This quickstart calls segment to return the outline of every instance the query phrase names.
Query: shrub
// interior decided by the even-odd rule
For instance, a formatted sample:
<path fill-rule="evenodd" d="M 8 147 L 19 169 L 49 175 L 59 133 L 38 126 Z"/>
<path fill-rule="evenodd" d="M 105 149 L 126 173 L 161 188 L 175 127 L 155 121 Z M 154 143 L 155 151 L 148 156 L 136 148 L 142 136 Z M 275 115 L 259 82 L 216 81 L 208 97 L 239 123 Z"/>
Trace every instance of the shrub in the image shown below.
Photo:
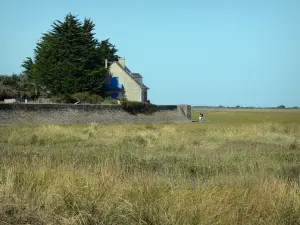
<path fill-rule="evenodd" d="M 104 99 L 100 96 L 95 94 L 91 94 L 88 92 L 79 92 L 81 93 L 76 93 L 72 95 L 67 94 L 65 95 L 60 95 L 51 96 L 51 101 L 55 103 L 75 103 L 79 101 L 82 103 L 98 104 L 102 102 L 103 100 Z"/>
<path fill-rule="evenodd" d="M 76 99 L 70 95 L 64 95 L 58 94 L 60 95 L 51 96 L 51 101 L 55 103 L 75 103 L 76 101 Z"/>
<path fill-rule="evenodd" d="M 104 102 L 110 104 L 118 104 L 118 100 L 117 99 L 113 99 L 111 96 L 107 96 L 106 98 L 105 96 Z"/>
<path fill-rule="evenodd" d="M 125 101 L 127 101 L 127 96 L 124 94 L 123 96 L 119 96 L 117 99 L 122 102 Z"/>
<path fill-rule="evenodd" d="M 93 104 L 98 104 L 102 102 L 103 100 L 104 99 L 100 96 L 95 94 L 92 94 L 88 92 L 78 92 L 80 93 L 76 93 L 71 96 L 77 101 Z"/>
<path fill-rule="evenodd" d="M 78 101 L 85 101 L 89 94 L 88 92 L 79 92 L 81 93 L 76 93 L 71 96 L 76 99 Z"/>
<path fill-rule="evenodd" d="M 103 98 L 100 96 L 95 94 L 91 94 L 87 96 L 86 101 L 89 103 L 94 104 L 98 104 L 102 102 L 103 102 Z"/>
<path fill-rule="evenodd" d="M 124 110 L 132 114 L 139 114 L 137 113 L 150 114 L 156 112 L 158 109 L 157 105 L 149 103 L 143 103 L 134 101 L 130 101 L 126 100 L 127 101 L 122 101 L 122 106 L 123 110 Z"/>

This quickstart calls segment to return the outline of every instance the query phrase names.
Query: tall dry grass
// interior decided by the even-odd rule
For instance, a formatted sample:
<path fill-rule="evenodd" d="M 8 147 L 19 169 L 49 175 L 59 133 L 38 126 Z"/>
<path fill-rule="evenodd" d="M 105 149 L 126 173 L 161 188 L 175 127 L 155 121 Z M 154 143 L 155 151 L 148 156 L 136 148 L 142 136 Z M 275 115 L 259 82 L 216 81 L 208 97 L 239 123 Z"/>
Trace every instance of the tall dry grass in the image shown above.
<path fill-rule="evenodd" d="M 300 195 L 299 191 L 300 161 L 300 125 L 292 124 L 263 123 L 258 124 L 213 124 L 101 125 L 84 125 L 62 126 L 57 125 L 39 126 L 0 127 L 0 224 L 182 224 L 300 224 Z"/>

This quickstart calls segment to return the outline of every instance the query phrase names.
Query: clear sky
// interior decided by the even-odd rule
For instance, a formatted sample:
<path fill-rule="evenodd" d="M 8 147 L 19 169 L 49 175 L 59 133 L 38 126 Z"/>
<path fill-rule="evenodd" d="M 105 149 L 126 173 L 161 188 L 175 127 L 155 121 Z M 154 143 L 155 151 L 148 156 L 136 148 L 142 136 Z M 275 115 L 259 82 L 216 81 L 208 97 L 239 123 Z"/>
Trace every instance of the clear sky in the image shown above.
<path fill-rule="evenodd" d="M 193 105 L 232 106 L 277 106 L 282 104 L 286 106 L 300 106 L 300 0 L 140 0 L 117 0 L 111 1 L 105 0 L 87 0 L 83 1 L 65 0 L 0 0 L 0 74 L 20 73 L 22 69 L 20 65 L 26 56 L 33 56 L 33 50 L 42 33 L 49 31 L 54 20 L 63 20 L 66 14 L 70 13 L 78 15 L 80 19 L 91 18 L 96 24 L 96 37 L 100 40 L 108 38 L 119 50 L 118 54 L 125 57 L 127 66 L 134 72 L 140 72 L 144 77 L 144 83 L 151 88 L 148 95 L 151 102 L 158 104 L 168 104 L 185 103 Z"/>

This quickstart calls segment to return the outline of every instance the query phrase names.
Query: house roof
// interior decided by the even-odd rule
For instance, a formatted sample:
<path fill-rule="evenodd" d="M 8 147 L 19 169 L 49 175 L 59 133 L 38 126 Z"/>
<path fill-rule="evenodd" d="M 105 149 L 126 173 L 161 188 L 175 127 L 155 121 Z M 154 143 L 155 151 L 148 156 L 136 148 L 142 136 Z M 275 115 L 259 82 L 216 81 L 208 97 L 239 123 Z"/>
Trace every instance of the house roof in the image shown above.
<path fill-rule="evenodd" d="M 134 79 L 137 78 L 139 78 L 133 74 L 138 74 L 142 77 L 139 73 L 132 73 L 128 67 L 124 66 L 124 68 L 118 61 L 114 62 L 123 69 L 136 83 L 143 89 L 149 89 L 148 87 L 141 82 L 139 82 L 139 80 Z"/>
<path fill-rule="evenodd" d="M 142 78 L 143 76 L 139 73 L 132 73 L 133 77 L 138 78 Z"/>
<path fill-rule="evenodd" d="M 142 86 L 143 89 L 149 89 L 147 86 L 142 83 L 138 85 Z M 139 82 L 138 81 L 138 83 L 139 83 Z"/>
<path fill-rule="evenodd" d="M 132 73 L 129 68 L 125 66 L 124 68 L 120 63 L 118 63 L 120 67 L 121 66 L 129 75 L 132 74 Z"/>

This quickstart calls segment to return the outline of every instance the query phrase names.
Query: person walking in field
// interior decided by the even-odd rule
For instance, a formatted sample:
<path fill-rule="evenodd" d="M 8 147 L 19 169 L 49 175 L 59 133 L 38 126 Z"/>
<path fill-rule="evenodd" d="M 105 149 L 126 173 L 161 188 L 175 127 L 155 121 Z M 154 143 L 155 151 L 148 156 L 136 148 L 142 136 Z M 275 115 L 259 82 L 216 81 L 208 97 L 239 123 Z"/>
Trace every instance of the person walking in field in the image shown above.
<path fill-rule="evenodd" d="M 200 113 L 199 120 L 201 122 L 203 122 L 203 117 L 204 117 L 203 113 Z"/>

